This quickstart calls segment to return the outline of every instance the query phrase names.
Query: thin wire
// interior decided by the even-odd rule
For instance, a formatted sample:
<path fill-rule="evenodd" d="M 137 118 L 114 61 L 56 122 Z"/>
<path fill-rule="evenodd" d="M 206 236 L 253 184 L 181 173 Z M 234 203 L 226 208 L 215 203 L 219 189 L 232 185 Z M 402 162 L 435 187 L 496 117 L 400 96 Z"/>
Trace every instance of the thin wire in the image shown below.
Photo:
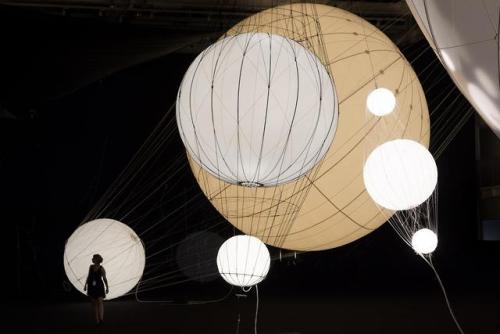
<path fill-rule="evenodd" d="M 432 262 L 432 257 L 431 259 L 430 255 L 428 259 L 423 256 L 422 256 L 427 264 L 429 265 L 435 275 L 436 278 L 438 282 L 442 292 L 449 312 L 458 330 L 461 334 L 465 334 L 465 333 L 460 324 L 454 312 L 450 302 L 444 285 L 437 270 Z"/>
<path fill-rule="evenodd" d="M 240 323 L 241 319 L 241 314 L 239 310 L 238 309 L 237 321 L 236 334 L 239 334 Z"/>
<path fill-rule="evenodd" d="M 437 209 L 437 187 L 432 197 L 417 208 L 408 210 L 395 212 L 393 216 L 389 218 L 389 222 L 395 231 L 406 244 L 412 247 L 411 240 L 414 233 L 423 227 L 429 228 L 437 233 L 438 228 Z M 432 254 L 424 255 L 419 253 L 419 255 L 429 266 L 432 270 L 438 282 L 446 303 L 449 313 L 453 320 L 458 330 L 461 334 L 465 334 L 453 310 L 443 282 L 442 281 L 439 274 L 432 261 Z"/>
<path fill-rule="evenodd" d="M 222 301 L 228 298 L 229 296 L 233 291 L 234 287 L 232 286 L 231 285 L 229 290 L 224 296 L 220 298 L 203 301 L 196 300 L 194 301 L 189 301 L 186 303 L 173 303 L 172 300 L 146 300 L 140 299 L 138 295 L 139 293 L 138 289 L 140 284 L 140 282 L 139 282 L 136 287 L 134 295 L 137 302 L 144 303 L 167 303 L 170 305 L 201 305 L 206 304 L 217 303 Z"/>
<path fill-rule="evenodd" d="M 257 334 L 257 326 L 258 320 L 259 302 L 259 294 L 258 285 L 259 284 L 255 285 L 256 297 L 256 307 L 254 321 L 254 334 Z"/>

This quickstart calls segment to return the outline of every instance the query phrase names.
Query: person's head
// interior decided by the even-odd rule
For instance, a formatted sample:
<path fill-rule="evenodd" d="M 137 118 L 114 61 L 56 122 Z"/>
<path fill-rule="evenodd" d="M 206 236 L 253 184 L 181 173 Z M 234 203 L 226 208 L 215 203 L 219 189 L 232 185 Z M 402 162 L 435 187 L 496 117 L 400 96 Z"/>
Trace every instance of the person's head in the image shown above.
<path fill-rule="evenodd" d="M 103 260 L 102 256 L 98 254 L 94 254 L 92 258 L 92 262 L 95 264 L 100 264 L 104 261 Z"/>

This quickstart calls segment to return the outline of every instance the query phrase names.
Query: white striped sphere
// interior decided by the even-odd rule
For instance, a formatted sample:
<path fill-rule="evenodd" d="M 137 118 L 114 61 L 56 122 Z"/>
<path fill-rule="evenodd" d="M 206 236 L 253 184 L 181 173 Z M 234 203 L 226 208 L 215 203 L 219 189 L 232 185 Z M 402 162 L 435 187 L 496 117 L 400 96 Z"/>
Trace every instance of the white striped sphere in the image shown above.
<path fill-rule="evenodd" d="M 270 254 L 265 244 L 256 237 L 245 235 L 238 235 L 226 240 L 219 250 L 217 257 L 217 264 L 219 272 L 225 281 L 234 286 L 249 287 L 260 283 L 266 276 L 270 267 Z"/>
<path fill-rule="evenodd" d="M 202 167 L 216 177 L 230 183 L 246 186 L 272 186 L 292 181 L 305 174 L 320 161 L 328 150 L 335 134 L 338 116 L 338 102 L 333 82 L 327 70 L 313 53 L 298 43 L 288 38 L 266 33 L 243 33 L 222 39 L 204 50 L 193 62 L 188 69 L 179 88 L 176 110 L 177 121 L 182 140 L 190 156 Z"/>

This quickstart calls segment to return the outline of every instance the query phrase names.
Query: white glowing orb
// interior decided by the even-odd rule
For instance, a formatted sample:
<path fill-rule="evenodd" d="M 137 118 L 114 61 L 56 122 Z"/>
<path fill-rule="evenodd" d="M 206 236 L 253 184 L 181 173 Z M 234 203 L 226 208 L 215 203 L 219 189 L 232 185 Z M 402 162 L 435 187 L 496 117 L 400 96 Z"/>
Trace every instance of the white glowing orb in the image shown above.
<path fill-rule="evenodd" d="M 422 228 L 416 232 L 412 237 L 411 243 L 414 250 L 419 254 L 427 254 L 432 253 L 436 249 L 438 244 L 438 240 L 437 236 L 435 232 L 431 230 L 426 228 Z"/>
<path fill-rule="evenodd" d="M 266 33 L 245 33 L 224 38 L 207 48 L 196 58 L 188 69 L 179 88 L 176 110 L 177 123 L 182 140 L 189 154 L 202 168 L 218 178 L 230 183 L 248 187 L 273 186 L 294 180 L 305 174 L 319 162 L 328 150 L 335 134 L 338 116 L 338 101 L 333 82 L 327 70 L 317 57 L 310 51 L 291 39 Z"/>
<path fill-rule="evenodd" d="M 416 207 L 421 204 L 431 196 L 437 184 L 437 167 L 433 157 L 427 149 L 422 145 L 412 140 L 402 139 L 397 139 L 385 143 L 375 148 L 368 157 L 363 168 L 363 173 L 364 181 L 367 191 L 371 197 L 378 205 L 391 210 L 406 210 Z"/>
<path fill-rule="evenodd" d="M 238 235 L 226 240 L 219 250 L 217 257 L 217 265 L 219 272 L 225 281 L 234 286 L 249 287 L 260 283 L 266 276 L 269 270 L 270 264 L 270 254 L 265 244 L 256 237 L 245 235 Z"/>
<path fill-rule="evenodd" d="M 392 91 L 386 88 L 378 88 L 369 93 L 366 103 L 368 111 L 377 116 L 384 116 L 393 112 L 395 108 L 396 104 L 396 100 L 395 96 Z"/>
<path fill-rule="evenodd" d="M 76 289 L 85 294 L 84 287 L 93 254 L 100 254 L 103 258 L 102 265 L 105 269 L 110 291 L 106 296 L 107 300 L 119 297 L 127 293 L 136 285 L 142 276 L 145 265 L 145 251 L 142 242 L 134 231 L 123 223 L 110 219 L 97 219 L 79 226 L 67 240 L 64 253 L 64 266 L 66 274 L 69 280 Z"/>

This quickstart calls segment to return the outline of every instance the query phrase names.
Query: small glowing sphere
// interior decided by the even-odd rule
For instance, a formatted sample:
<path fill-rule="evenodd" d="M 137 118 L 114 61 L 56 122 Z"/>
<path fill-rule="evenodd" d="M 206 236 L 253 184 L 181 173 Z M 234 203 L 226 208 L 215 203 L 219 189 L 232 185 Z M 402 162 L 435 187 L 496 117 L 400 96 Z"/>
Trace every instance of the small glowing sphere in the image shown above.
<path fill-rule="evenodd" d="M 422 228 L 415 233 L 412 238 L 411 243 L 414 250 L 419 254 L 428 254 L 433 252 L 436 248 L 438 243 L 438 239 L 436 233 L 431 230 L 426 228 Z"/>
<path fill-rule="evenodd" d="M 64 266 L 66 274 L 69 280 L 76 289 L 85 294 L 84 287 L 93 255 L 97 253 L 103 257 L 103 262 L 109 286 L 109 292 L 106 296 L 107 300 L 119 297 L 130 291 L 138 282 L 142 276 L 145 265 L 145 251 L 141 240 L 131 228 L 120 222 L 110 219 L 97 219 L 79 226 L 67 240 L 64 253 Z"/>
<path fill-rule="evenodd" d="M 391 113 L 394 109 L 396 105 L 396 99 L 392 91 L 386 88 L 378 88 L 369 93 L 368 97 L 366 102 L 368 110 L 373 114 L 377 116 L 384 116 Z"/>
<path fill-rule="evenodd" d="M 217 265 L 219 272 L 225 281 L 234 286 L 249 287 L 260 283 L 266 276 L 269 270 L 270 264 L 270 255 L 268 250 L 264 243 L 255 237 L 246 235 L 239 235 L 230 238 L 224 242 L 220 248 L 217 255 Z"/>
<path fill-rule="evenodd" d="M 427 149 L 422 145 L 412 140 L 404 139 L 397 139 L 385 143 L 375 148 L 368 157 L 363 168 L 363 176 L 366 189 L 373 200 L 379 205 L 390 210 L 406 210 L 417 207 L 430 197 L 436 187 L 437 181 L 437 167 L 433 157 Z"/>
<path fill-rule="evenodd" d="M 176 118 L 181 138 L 189 154 L 202 168 L 218 178 L 230 183 L 247 187 L 273 186 L 295 180 L 309 171 L 322 159 L 328 150 L 335 134 L 338 116 L 338 102 L 334 85 L 327 70 L 316 55 L 295 41 L 282 36 L 264 33 L 243 33 L 221 39 L 202 52 L 189 67 L 180 86 L 176 107 Z"/>

